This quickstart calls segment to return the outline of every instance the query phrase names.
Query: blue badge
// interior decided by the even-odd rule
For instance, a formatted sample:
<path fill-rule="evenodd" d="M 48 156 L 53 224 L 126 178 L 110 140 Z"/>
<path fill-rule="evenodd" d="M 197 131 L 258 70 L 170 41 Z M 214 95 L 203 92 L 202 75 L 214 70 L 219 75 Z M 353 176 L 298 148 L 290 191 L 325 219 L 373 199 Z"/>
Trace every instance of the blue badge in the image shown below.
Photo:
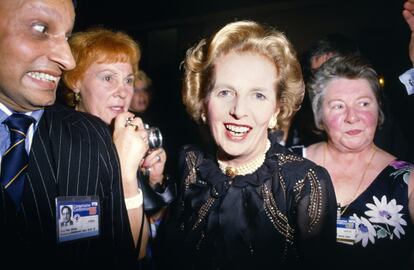
<path fill-rule="evenodd" d="M 354 244 L 356 237 L 356 233 L 355 220 L 353 216 L 348 217 L 350 218 L 340 218 L 342 217 L 337 218 L 336 227 L 336 236 L 337 242 L 352 245 Z"/>
<path fill-rule="evenodd" d="M 98 237 L 100 233 L 100 211 L 99 196 L 61 196 L 56 198 L 56 217 L 57 243 Z"/>

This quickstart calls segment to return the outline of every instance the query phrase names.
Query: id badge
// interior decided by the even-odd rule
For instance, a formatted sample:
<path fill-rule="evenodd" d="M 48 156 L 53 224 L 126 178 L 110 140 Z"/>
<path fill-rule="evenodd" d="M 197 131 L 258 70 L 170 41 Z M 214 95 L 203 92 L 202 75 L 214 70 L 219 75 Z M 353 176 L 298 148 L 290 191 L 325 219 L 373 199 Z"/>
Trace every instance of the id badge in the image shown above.
<path fill-rule="evenodd" d="M 350 245 L 354 245 L 356 237 L 356 233 L 355 220 L 353 216 L 348 217 L 350 218 L 340 218 L 342 217 L 337 218 L 336 231 L 336 240 L 338 243 L 342 243 Z"/>
<path fill-rule="evenodd" d="M 56 206 L 56 219 L 57 243 L 61 243 L 70 241 L 86 239 L 98 237 L 100 233 L 100 211 L 99 196 L 60 196 L 55 198 Z"/>

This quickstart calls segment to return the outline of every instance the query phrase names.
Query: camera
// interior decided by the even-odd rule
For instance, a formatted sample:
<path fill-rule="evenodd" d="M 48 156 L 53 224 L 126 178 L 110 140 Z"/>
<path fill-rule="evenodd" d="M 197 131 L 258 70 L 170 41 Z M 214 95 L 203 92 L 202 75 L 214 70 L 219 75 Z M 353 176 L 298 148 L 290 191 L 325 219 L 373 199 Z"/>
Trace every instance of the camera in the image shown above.
<path fill-rule="evenodd" d="M 147 132 L 148 136 L 148 141 L 149 149 L 152 150 L 159 148 L 161 148 L 163 143 L 163 138 L 161 132 L 158 127 L 150 127 L 148 124 L 144 124 L 144 127 Z"/>

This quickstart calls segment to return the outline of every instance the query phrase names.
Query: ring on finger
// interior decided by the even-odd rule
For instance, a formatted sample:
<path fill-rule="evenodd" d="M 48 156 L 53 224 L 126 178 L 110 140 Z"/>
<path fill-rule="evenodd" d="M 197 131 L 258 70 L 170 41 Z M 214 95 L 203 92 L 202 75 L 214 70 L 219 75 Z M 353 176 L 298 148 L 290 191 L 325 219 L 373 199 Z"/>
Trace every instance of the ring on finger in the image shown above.
<path fill-rule="evenodd" d="M 128 117 L 125 122 L 125 127 L 129 126 L 134 125 L 132 122 L 134 118 L 135 117 Z"/>
<path fill-rule="evenodd" d="M 160 162 L 161 160 L 161 159 L 160 155 L 156 155 L 156 157 L 157 161 L 155 162 Z"/>
<path fill-rule="evenodd" d="M 138 131 L 139 127 L 138 125 L 132 123 L 128 123 L 127 127 L 128 126 L 133 127 L 135 131 Z"/>
<path fill-rule="evenodd" d="M 135 131 L 138 131 L 139 127 L 139 126 L 133 123 L 132 122 L 134 118 L 133 117 L 129 117 L 126 119 L 125 126 L 126 127 L 130 126 L 134 128 Z"/>

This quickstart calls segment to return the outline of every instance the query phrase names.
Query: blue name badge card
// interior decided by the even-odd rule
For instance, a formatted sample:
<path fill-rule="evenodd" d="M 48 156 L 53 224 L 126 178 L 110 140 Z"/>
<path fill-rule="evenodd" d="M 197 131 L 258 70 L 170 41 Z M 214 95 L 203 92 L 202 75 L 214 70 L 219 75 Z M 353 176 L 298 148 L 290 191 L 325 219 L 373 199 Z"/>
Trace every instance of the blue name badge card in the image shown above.
<path fill-rule="evenodd" d="M 61 243 L 70 241 L 86 239 L 98 237 L 100 233 L 100 211 L 99 196 L 60 196 L 56 198 L 56 217 L 57 243 Z"/>
<path fill-rule="evenodd" d="M 342 243 L 350 245 L 353 245 L 355 241 L 356 237 L 356 231 L 355 220 L 352 215 L 348 218 L 337 218 L 336 230 L 337 234 L 336 239 L 338 243 Z"/>

